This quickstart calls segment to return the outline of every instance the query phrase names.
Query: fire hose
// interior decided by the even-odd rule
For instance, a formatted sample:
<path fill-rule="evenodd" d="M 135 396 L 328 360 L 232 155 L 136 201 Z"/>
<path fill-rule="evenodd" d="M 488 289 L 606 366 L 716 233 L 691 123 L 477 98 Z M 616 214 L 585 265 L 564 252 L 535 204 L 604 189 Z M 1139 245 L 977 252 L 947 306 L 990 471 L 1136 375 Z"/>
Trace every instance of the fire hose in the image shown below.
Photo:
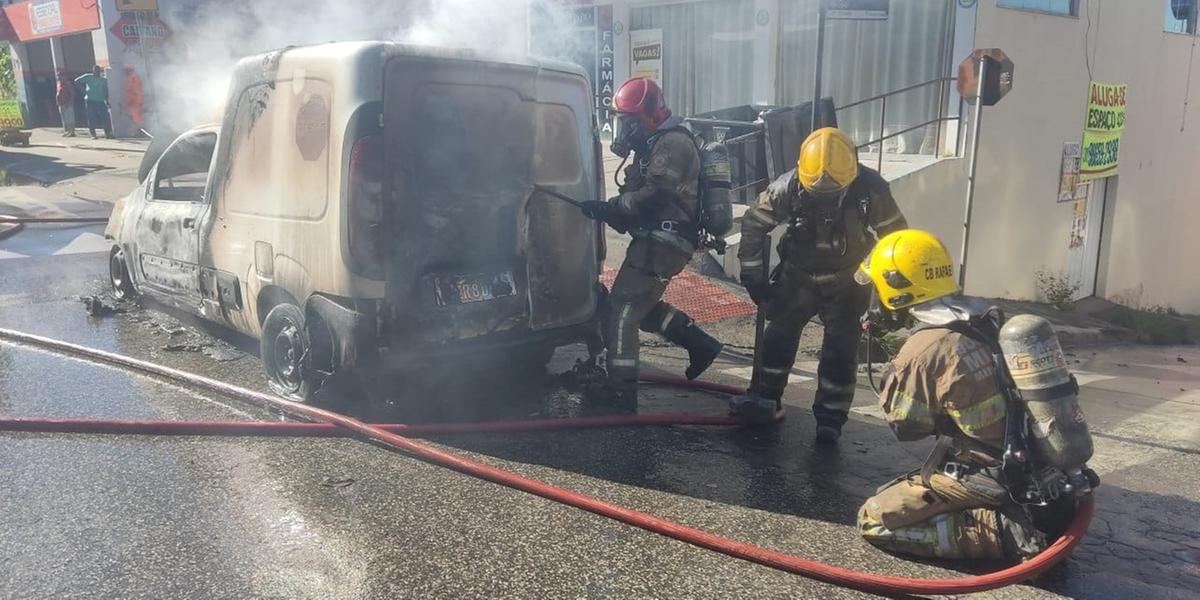
<path fill-rule="evenodd" d="M 52 352 L 110 365 L 272 408 L 318 423 L 142 421 L 15 418 L 0 418 L 0 430 L 91 433 L 133 433 L 157 435 L 356 435 L 465 474 L 516 489 L 729 556 L 836 585 L 879 594 L 960 594 L 990 590 L 1029 580 L 1069 556 L 1088 529 L 1095 505 L 1091 496 L 1084 497 L 1068 530 L 1045 551 L 1024 563 L 989 574 L 949 579 L 904 578 L 859 572 L 736 541 L 477 462 L 405 437 L 425 433 L 532 430 L 555 428 L 678 424 L 737 425 L 741 422 L 727 417 L 640 415 L 567 419 L 424 425 L 377 425 L 313 406 L 301 404 L 151 362 L 39 336 L 0 328 L 0 341 L 31 346 Z M 689 382 L 669 376 L 643 376 L 642 381 L 683 386 L 725 393 L 741 393 L 740 389 L 709 382 Z"/>
<path fill-rule="evenodd" d="M 5 215 L 0 215 L 0 223 L 29 224 L 86 224 L 107 223 L 110 217 L 17 217 Z"/>

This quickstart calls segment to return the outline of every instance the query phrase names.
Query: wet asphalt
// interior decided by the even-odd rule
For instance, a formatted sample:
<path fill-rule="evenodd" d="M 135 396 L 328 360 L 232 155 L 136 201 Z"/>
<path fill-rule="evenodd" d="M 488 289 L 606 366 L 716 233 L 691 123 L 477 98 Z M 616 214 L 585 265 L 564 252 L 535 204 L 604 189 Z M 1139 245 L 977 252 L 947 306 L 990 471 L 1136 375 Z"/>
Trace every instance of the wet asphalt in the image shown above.
<path fill-rule="evenodd" d="M 0 446 L 0 597 L 15 598 L 843 598 L 863 595 L 716 554 L 352 439 L 154 437 L 1 433 Z M 773 430 L 676 427 L 440 436 L 432 443 L 474 459 L 715 533 L 851 568 L 894 575 L 944 577 L 962 572 L 891 558 L 860 541 L 853 524 L 858 505 L 876 486 L 921 463 L 929 444 L 896 444 L 881 421 L 855 413 L 835 451 L 814 448 L 806 407 L 812 389 L 797 384 L 789 395 L 789 419 Z M 1200 586 L 1196 546 L 1198 454 L 1150 448 L 1135 440 L 1113 460 L 1130 467 L 1140 455 L 1165 464 L 1166 487 L 1128 467 L 1098 498 L 1106 508 L 1088 545 L 1038 583 L 981 595 L 985 597 L 1190 597 Z M 0 325 L 138 357 L 265 391 L 259 364 L 246 340 L 219 341 L 157 306 L 94 319 L 86 314 L 78 298 L 105 290 L 106 257 L 102 252 L 0 260 Z M 281 419 L 276 413 L 132 374 L 23 347 L 0 343 L 0 414 L 27 416 L 215 420 Z M 460 418 L 533 417 L 578 412 L 583 399 L 552 379 L 477 373 L 468 378 L 388 378 L 393 404 L 353 409 L 375 420 L 396 420 L 415 414 Z M 644 412 L 723 413 L 723 398 L 661 387 L 643 391 Z M 1127 544 L 1141 558 L 1110 559 L 1117 529 L 1145 527 L 1149 518 L 1174 545 L 1143 566 L 1149 549 Z M 672 373 L 682 370 L 678 352 L 652 345 L 643 350 L 648 364 Z M 558 352 L 549 371 L 566 371 L 583 350 L 569 347 Z M 711 378 L 739 384 L 721 371 L 738 363 L 716 365 Z"/>

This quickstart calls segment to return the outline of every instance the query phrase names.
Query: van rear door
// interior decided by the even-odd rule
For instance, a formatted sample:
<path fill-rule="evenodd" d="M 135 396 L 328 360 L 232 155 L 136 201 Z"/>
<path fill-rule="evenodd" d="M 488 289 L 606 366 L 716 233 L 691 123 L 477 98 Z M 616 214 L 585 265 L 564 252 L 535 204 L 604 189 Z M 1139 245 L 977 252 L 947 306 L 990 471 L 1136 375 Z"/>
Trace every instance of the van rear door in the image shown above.
<path fill-rule="evenodd" d="M 597 228 L 574 207 L 534 191 L 535 182 L 584 201 L 599 198 L 588 85 L 581 76 L 527 66 L 440 58 L 401 56 L 391 58 L 386 65 L 384 104 L 384 152 L 388 175 L 385 207 L 387 296 L 398 333 L 425 341 L 448 341 L 513 330 L 546 330 L 588 321 L 596 309 Z"/>

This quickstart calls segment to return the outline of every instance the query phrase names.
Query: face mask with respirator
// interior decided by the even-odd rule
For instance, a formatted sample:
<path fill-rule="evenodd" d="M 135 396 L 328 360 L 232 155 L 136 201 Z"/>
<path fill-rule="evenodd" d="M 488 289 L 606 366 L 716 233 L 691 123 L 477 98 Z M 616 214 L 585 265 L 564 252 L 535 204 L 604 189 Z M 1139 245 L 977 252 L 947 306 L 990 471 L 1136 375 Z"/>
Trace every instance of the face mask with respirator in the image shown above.
<path fill-rule="evenodd" d="M 616 130 L 610 148 L 615 155 L 626 158 L 633 152 L 641 149 L 644 145 L 648 136 L 640 120 L 634 115 L 623 114 L 617 117 Z"/>

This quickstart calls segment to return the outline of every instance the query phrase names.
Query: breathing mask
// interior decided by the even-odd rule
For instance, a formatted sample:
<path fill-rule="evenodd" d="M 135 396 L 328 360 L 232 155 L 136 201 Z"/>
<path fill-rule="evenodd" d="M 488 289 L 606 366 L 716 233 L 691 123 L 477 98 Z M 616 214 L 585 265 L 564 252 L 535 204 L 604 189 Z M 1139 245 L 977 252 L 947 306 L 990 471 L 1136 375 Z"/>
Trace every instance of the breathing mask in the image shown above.
<path fill-rule="evenodd" d="M 617 117 L 616 130 L 610 148 L 615 155 L 626 158 L 633 152 L 643 148 L 649 136 L 638 116 L 633 114 L 621 114 Z"/>

